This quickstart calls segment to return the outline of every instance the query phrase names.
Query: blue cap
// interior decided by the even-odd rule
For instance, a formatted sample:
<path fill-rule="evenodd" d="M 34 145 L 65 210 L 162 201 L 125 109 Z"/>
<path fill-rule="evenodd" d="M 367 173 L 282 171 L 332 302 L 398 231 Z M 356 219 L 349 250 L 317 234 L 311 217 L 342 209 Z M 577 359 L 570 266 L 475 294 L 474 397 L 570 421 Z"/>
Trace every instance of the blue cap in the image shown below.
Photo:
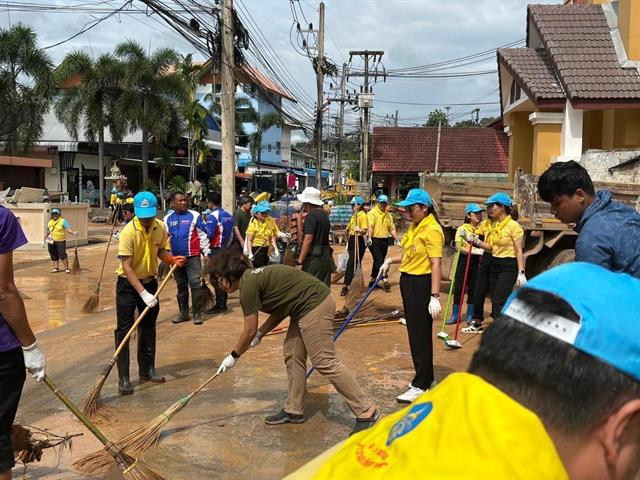
<path fill-rule="evenodd" d="M 575 348 L 604 362 L 640 381 L 640 336 L 633 334 L 631 330 L 640 317 L 640 280 L 624 273 L 615 273 L 594 264 L 575 262 L 562 265 L 547 271 L 531 279 L 524 288 L 512 294 L 503 308 L 502 313 L 539 331 L 571 345 Z M 541 290 L 557 296 L 567 301 L 580 317 L 579 323 L 554 315 L 531 315 L 528 311 L 528 305 L 518 300 L 519 292 L 528 289 Z"/>
<path fill-rule="evenodd" d="M 389 203 L 389 200 L 387 195 L 379 195 L 377 198 L 377 202 L 380 203 Z"/>
<path fill-rule="evenodd" d="M 415 188 L 410 190 L 405 200 L 401 201 L 397 205 L 401 207 L 405 207 L 410 206 L 416 204 L 422 204 L 428 206 L 433 206 L 433 202 L 428 192 L 419 188 Z"/>
<path fill-rule="evenodd" d="M 465 208 L 465 214 L 474 213 L 478 213 L 484 211 L 484 209 L 480 207 L 477 203 L 469 203 Z"/>
<path fill-rule="evenodd" d="M 488 198 L 483 204 L 488 205 L 494 203 L 500 204 L 509 207 L 513 205 L 512 199 L 506 193 L 498 192 Z"/>
<path fill-rule="evenodd" d="M 350 204 L 355 205 L 364 205 L 364 200 L 362 197 L 358 196 L 355 197 L 351 199 Z"/>
<path fill-rule="evenodd" d="M 134 196 L 134 208 L 135 216 L 141 219 L 154 218 L 157 213 L 157 201 L 156 197 L 152 192 L 144 191 L 140 192 Z"/>
<path fill-rule="evenodd" d="M 208 209 L 205 209 L 202 213 L 206 215 L 208 215 L 212 213 L 210 209 L 206 208 Z"/>
<path fill-rule="evenodd" d="M 266 213 L 272 210 L 271 205 L 266 201 L 262 201 L 253 207 L 254 214 L 255 213 Z"/>
<path fill-rule="evenodd" d="M 61 212 L 60 211 L 58 208 L 53 208 L 51 211 L 51 215 L 58 214 L 59 216 Z"/>

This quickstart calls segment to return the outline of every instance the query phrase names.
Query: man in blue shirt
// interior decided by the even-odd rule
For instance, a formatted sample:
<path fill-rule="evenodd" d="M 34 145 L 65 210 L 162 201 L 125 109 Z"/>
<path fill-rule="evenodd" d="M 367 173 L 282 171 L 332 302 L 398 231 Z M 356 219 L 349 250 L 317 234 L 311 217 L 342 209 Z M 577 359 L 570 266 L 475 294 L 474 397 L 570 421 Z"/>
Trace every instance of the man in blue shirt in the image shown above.
<path fill-rule="evenodd" d="M 540 197 L 551 205 L 551 213 L 559 220 L 568 224 L 575 224 L 575 230 L 579 233 L 575 246 L 576 261 L 582 261 L 596 264 L 615 272 L 624 272 L 640 279 L 640 214 L 630 207 L 612 199 L 612 193 L 604 189 L 596 193 L 591 179 L 586 169 L 574 161 L 553 163 L 540 177 L 538 183 L 538 190 Z"/>
<path fill-rule="evenodd" d="M 234 219 L 232 215 L 221 208 L 221 197 L 219 192 L 214 192 L 209 195 L 208 202 L 208 206 L 211 212 L 207 217 L 206 227 L 209 238 L 212 256 L 224 251 L 230 247 L 234 238 Z M 228 296 L 225 290 L 218 285 L 216 279 L 210 278 L 211 283 L 214 287 L 216 294 L 216 301 L 215 306 L 204 312 L 208 314 L 218 314 L 227 311 L 227 300 Z"/>

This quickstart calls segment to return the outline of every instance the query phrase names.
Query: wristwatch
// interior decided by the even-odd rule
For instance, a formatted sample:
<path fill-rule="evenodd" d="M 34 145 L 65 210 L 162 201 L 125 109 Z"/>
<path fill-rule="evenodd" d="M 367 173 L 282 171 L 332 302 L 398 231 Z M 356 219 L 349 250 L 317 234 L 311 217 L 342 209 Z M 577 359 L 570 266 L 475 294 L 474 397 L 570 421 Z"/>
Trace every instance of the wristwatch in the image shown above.
<path fill-rule="evenodd" d="M 234 350 L 233 349 L 230 355 L 235 359 L 237 359 L 241 356 Z"/>
<path fill-rule="evenodd" d="M 440 294 L 438 293 L 433 293 L 432 292 L 431 297 L 438 298 L 439 298 Z"/>

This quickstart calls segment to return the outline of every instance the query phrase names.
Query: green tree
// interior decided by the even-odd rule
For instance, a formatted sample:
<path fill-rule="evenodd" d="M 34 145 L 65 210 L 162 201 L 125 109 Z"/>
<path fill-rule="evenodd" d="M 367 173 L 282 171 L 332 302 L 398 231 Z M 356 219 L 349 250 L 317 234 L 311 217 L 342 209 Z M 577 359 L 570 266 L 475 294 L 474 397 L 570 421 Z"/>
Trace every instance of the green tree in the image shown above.
<path fill-rule="evenodd" d="M 261 163 L 262 140 L 265 132 L 275 126 L 281 126 L 283 122 L 282 116 L 276 112 L 272 112 L 262 115 L 251 105 L 245 109 L 244 114 L 245 122 L 253 123 L 254 131 L 249 134 L 249 146 L 252 158 L 253 161 L 257 163 L 257 168 L 260 169 Z"/>
<path fill-rule="evenodd" d="M 248 123 L 247 116 L 247 110 L 252 106 L 250 101 L 248 98 L 235 96 L 234 100 L 235 122 L 235 132 L 237 139 L 236 144 L 245 147 L 249 145 L 249 136 L 244 128 L 244 124 Z M 207 94 L 204 99 L 211 102 L 210 112 L 214 115 L 217 120 L 221 121 L 221 105 L 212 94 Z"/>
<path fill-rule="evenodd" d="M 115 50 L 116 56 L 126 62 L 124 79 L 127 85 L 117 104 L 117 111 L 128 120 L 131 133 L 141 130 L 142 171 L 143 184 L 148 184 L 149 140 L 153 135 L 155 143 L 160 144 L 168 139 L 170 135 L 182 132 L 182 108 L 188 100 L 188 88 L 181 73 L 174 68 L 180 61 L 180 57 L 173 49 L 159 49 L 149 55 L 145 54 L 145 49 L 135 41 L 129 40 L 118 45 Z"/>
<path fill-rule="evenodd" d="M 473 120 L 471 120 L 467 119 L 467 120 L 460 121 L 455 124 L 454 127 L 459 128 L 467 128 L 480 127 L 481 125 Z"/>
<path fill-rule="evenodd" d="M 31 152 L 43 134 L 44 115 L 49 107 L 49 103 L 54 91 L 54 83 L 52 77 L 52 62 L 46 53 L 37 47 L 37 36 L 31 28 L 19 23 L 9 29 L 0 29 L 0 142 L 4 143 L 6 152 L 11 155 Z"/>
<path fill-rule="evenodd" d="M 430 112 L 428 116 L 427 121 L 423 126 L 428 127 L 437 127 L 441 122 L 442 127 L 448 127 L 449 123 L 448 118 L 446 113 L 439 109 L 437 109 L 431 112 Z"/>
<path fill-rule="evenodd" d="M 55 72 L 55 77 L 59 85 L 63 82 L 79 78 L 79 82 L 60 90 L 55 100 L 55 115 L 73 138 L 78 139 L 81 127 L 85 137 L 91 141 L 98 140 L 99 186 L 99 207 L 104 208 L 104 164 L 105 128 L 108 128 L 112 142 L 120 142 L 126 129 L 126 120 L 116 113 L 115 106 L 122 92 L 123 64 L 112 55 L 104 54 L 94 61 L 89 55 L 81 51 L 74 51 L 66 56 Z"/>

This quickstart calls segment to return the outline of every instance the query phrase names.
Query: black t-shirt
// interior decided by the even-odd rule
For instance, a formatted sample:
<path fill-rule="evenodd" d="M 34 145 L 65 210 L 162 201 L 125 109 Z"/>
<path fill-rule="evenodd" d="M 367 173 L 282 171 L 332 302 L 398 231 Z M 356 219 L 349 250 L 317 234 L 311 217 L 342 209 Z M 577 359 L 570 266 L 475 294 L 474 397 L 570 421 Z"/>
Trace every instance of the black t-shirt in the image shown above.
<path fill-rule="evenodd" d="M 329 236 L 331 225 L 328 216 L 322 208 L 314 208 L 309 211 L 304 220 L 303 231 L 303 235 L 312 234 L 314 238 L 312 245 L 316 246 L 322 245 L 329 246 Z"/>
<path fill-rule="evenodd" d="M 243 237 L 246 235 L 246 231 L 248 227 L 249 223 L 251 219 L 251 213 L 245 212 L 240 208 L 235 211 L 233 215 L 234 227 L 237 227 Z"/>

